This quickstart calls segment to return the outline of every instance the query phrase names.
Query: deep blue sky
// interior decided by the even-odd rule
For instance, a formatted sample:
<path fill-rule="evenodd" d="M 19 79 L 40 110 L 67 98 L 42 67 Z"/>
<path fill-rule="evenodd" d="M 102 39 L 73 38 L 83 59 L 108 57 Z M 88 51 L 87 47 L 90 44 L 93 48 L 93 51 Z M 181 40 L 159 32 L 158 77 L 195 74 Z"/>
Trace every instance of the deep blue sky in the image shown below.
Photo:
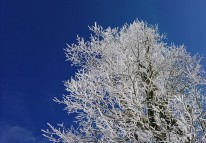
<path fill-rule="evenodd" d="M 63 106 L 57 104 L 52 101 L 53 97 L 60 97 L 65 94 L 63 82 L 71 77 L 74 73 L 75 69 L 70 67 L 69 62 L 65 62 L 65 57 L 63 49 L 66 47 L 66 43 L 70 44 L 75 42 L 77 34 L 88 39 L 90 32 L 87 25 L 92 25 L 96 22 L 104 27 L 119 27 L 125 23 L 130 23 L 137 19 L 146 21 L 150 24 L 158 24 L 161 33 L 167 33 L 167 43 L 173 42 L 176 44 L 184 44 L 188 47 L 187 50 L 193 54 L 198 52 L 206 57 L 206 1 L 204 0 L 106 0 L 1 0 L 0 7 L 1 13 L 0 26 L 1 24 L 0 37 L 0 143 L 48 143 L 41 135 L 41 129 L 47 128 L 46 122 L 54 124 L 64 122 L 70 124 L 73 119 L 69 119 L 66 112 L 62 110 Z M 203 63 L 206 67 L 206 59 L 203 59 Z"/>

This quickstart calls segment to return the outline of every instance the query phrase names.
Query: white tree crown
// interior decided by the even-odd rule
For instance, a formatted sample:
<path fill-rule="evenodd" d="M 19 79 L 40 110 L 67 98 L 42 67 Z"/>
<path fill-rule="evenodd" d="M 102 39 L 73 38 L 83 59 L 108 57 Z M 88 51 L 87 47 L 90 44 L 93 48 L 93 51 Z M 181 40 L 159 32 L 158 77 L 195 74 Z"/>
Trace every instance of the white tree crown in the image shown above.
<path fill-rule="evenodd" d="M 71 44 L 65 49 L 66 57 L 74 65 L 80 67 L 74 78 L 65 82 L 65 86 L 68 93 L 62 100 L 55 98 L 54 101 L 66 105 L 65 109 L 69 114 L 76 113 L 76 121 L 78 124 L 78 128 L 67 128 L 62 125 L 58 129 L 49 124 L 51 130 L 43 130 L 44 134 L 50 141 L 67 143 L 74 142 L 141 142 L 172 142 L 176 143 L 189 142 L 204 142 L 206 119 L 205 107 L 206 103 L 205 95 L 206 91 L 206 75 L 204 70 L 201 65 L 201 57 L 197 55 L 193 56 L 188 53 L 183 46 L 168 45 L 162 41 L 165 36 L 159 34 L 158 28 L 147 24 L 145 22 L 136 20 L 131 24 L 125 24 L 121 29 L 117 28 L 110 28 L 104 29 L 96 24 L 89 28 L 93 33 L 90 40 L 85 42 L 83 38 L 77 37 L 77 44 Z"/>

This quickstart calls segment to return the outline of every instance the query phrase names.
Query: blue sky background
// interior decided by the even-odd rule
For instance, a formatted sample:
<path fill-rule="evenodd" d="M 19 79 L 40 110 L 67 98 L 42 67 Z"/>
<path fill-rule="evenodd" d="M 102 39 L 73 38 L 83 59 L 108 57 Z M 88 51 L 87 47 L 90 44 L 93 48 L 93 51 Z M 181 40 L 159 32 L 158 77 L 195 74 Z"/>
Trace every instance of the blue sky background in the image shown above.
<path fill-rule="evenodd" d="M 77 34 L 88 39 L 91 33 L 88 29 L 88 25 L 92 25 L 96 22 L 105 28 L 109 26 L 114 27 L 120 27 L 125 23 L 130 23 L 137 19 L 146 21 L 150 24 L 158 24 L 161 33 L 167 33 L 167 38 L 166 42 L 170 43 L 173 42 L 177 45 L 183 43 L 187 46 L 187 50 L 193 54 L 198 53 L 206 57 L 206 0 L 111 0 L 1 0 L 0 7 L 1 14 L 0 25 L 0 113 L 0 143 L 49 143 L 41 135 L 41 129 L 47 128 L 46 122 L 53 124 L 65 122 L 70 125 L 74 119 L 68 117 L 66 112 L 62 110 L 63 106 L 57 104 L 52 101 L 53 97 L 61 98 L 62 94 L 66 94 L 64 89 L 63 82 L 71 77 L 75 73 L 75 68 L 70 67 L 70 63 L 64 61 L 66 60 L 63 49 L 66 47 L 66 43 L 70 44 L 75 42 Z M 206 59 L 204 58 L 203 63 L 206 67 Z"/>

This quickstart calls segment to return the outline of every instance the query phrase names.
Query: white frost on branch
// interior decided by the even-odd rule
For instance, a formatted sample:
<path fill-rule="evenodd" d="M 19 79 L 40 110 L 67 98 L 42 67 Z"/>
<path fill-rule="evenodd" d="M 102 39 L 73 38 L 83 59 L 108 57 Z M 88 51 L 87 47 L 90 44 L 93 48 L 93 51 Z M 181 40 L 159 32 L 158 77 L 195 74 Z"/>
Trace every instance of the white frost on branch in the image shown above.
<path fill-rule="evenodd" d="M 67 143 L 74 142 L 134 142 L 172 142 L 176 143 L 191 142 L 201 142 L 205 140 L 206 124 L 206 114 L 205 110 L 206 104 L 206 75 L 200 63 L 202 58 L 197 55 L 193 56 L 188 53 L 183 46 L 168 45 L 162 41 L 165 35 L 160 35 L 157 28 L 149 25 L 142 21 L 135 20 L 132 24 L 125 24 L 121 29 L 115 28 L 110 28 L 104 29 L 96 24 L 88 28 L 94 33 L 91 37 L 90 41 L 84 41 L 83 38 L 77 37 L 77 44 L 68 45 L 65 51 L 67 59 L 74 65 L 80 67 L 74 78 L 72 78 L 65 83 L 68 94 L 61 100 L 55 98 L 56 102 L 64 104 L 68 114 L 77 113 L 76 120 L 78 124 L 78 128 L 65 128 L 62 124 L 58 129 L 49 124 L 50 130 L 43 130 L 44 136 L 48 137 L 50 141 Z"/>

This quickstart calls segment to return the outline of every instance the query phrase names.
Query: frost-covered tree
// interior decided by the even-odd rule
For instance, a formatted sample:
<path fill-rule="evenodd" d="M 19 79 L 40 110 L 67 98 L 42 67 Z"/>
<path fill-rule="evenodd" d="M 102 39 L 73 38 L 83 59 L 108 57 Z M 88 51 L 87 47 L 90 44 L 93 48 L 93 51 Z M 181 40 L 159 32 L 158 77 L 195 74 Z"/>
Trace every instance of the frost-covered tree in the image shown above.
<path fill-rule="evenodd" d="M 71 44 L 65 49 L 68 60 L 72 62 L 79 69 L 75 76 L 65 83 L 66 89 L 69 93 L 60 100 L 55 97 L 55 101 L 66 105 L 65 110 L 70 114 L 75 113 L 78 128 L 61 126 L 56 128 L 49 124 L 50 130 L 44 130 L 44 136 L 48 137 L 50 141 L 67 143 L 78 142 L 86 143 L 87 142 L 126 142 L 133 143 L 137 142 L 141 143 L 146 142 L 150 143 L 159 142 L 172 142 L 176 143 L 197 142 L 204 142 L 206 127 L 206 75 L 200 63 L 202 58 L 199 55 L 193 56 L 188 53 L 183 46 L 168 45 L 162 41 L 165 36 L 159 34 L 157 27 L 149 25 L 144 22 L 136 20 L 131 24 L 124 25 L 121 29 L 115 28 L 110 28 L 104 29 L 96 24 L 89 29 L 93 32 L 90 41 L 86 41 L 82 38 L 77 37 L 77 44 Z"/>

